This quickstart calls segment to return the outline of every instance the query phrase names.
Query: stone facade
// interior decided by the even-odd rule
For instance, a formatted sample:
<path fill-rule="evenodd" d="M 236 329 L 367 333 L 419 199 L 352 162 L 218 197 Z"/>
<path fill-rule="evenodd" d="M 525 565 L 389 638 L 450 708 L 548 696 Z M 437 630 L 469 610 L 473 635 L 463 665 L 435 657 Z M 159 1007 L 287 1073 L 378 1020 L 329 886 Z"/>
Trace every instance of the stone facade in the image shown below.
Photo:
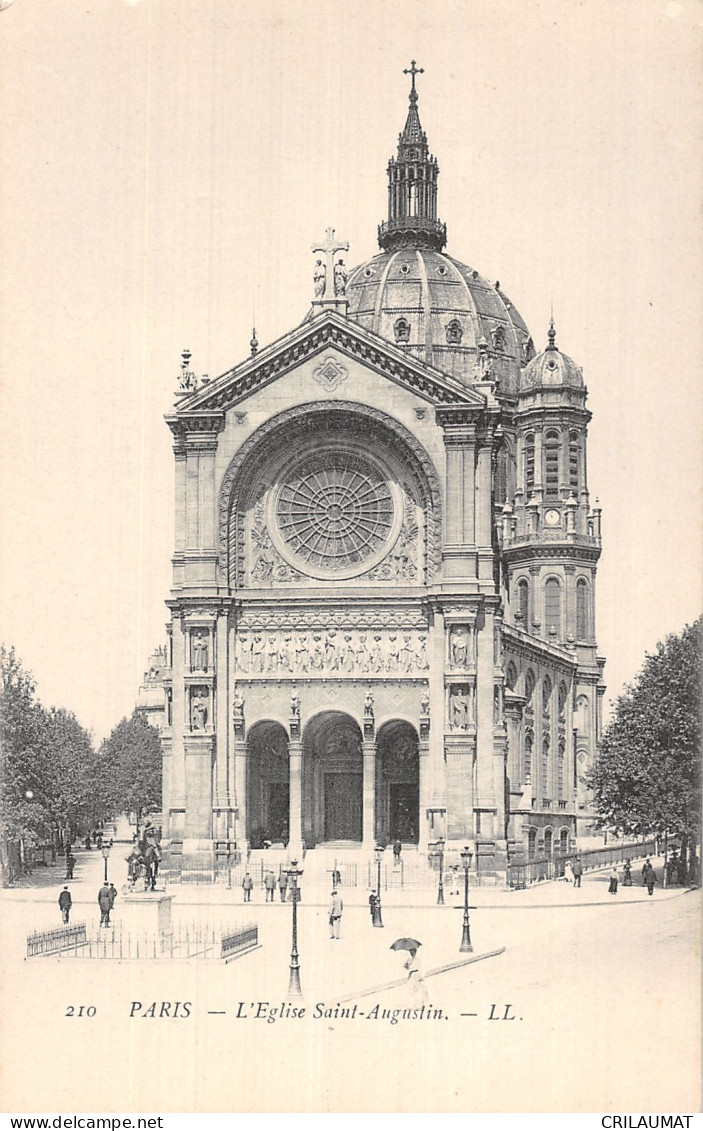
<path fill-rule="evenodd" d="M 312 310 L 301 325 L 263 350 L 253 338 L 251 357 L 212 382 L 197 382 L 186 353 L 175 411 L 166 418 L 173 435 L 176 476 L 176 529 L 163 744 L 165 833 L 173 851 L 229 855 L 269 843 L 288 845 L 290 854 L 325 843 L 369 850 L 397 838 L 422 850 L 441 835 L 455 848 L 473 840 L 483 865 L 500 871 L 511 856 L 571 845 L 589 810 L 581 776 L 594 757 L 599 735 L 602 662 L 595 652 L 594 584 L 600 545 L 600 512 L 590 510 L 586 481 L 586 396 L 579 370 L 556 347 L 551 330 L 548 349 L 537 356 L 523 321 L 501 290 L 442 252 L 447 232 L 436 216 L 437 166 L 420 125 L 413 77 L 408 119 L 389 171 L 389 218 L 380 231 L 381 255 L 346 274 L 333 233 L 317 248 Z"/>

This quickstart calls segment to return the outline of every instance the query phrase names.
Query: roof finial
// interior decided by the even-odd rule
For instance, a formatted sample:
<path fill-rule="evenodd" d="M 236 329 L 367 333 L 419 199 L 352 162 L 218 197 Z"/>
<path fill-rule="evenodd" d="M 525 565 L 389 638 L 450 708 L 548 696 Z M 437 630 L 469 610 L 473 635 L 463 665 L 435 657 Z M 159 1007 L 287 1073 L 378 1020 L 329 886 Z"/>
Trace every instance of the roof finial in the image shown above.
<path fill-rule="evenodd" d="M 259 343 L 256 334 L 256 330 L 254 326 L 252 332 L 252 337 L 250 342 L 251 358 L 255 357 L 258 351 Z"/>
<path fill-rule="evenodd" d="M 418 97 L 415 84 L 415 75 L 424 73 L 424 68 L 417 68 L 415 59 L 411 60 L 411 61 L 411 67 L 408 69 L 404 69 L 403 74 L 411 74 L 411 90 L 409 96 L 409 102 L 414 103 L 418 102 Z"/>
<path fill-rule="evenodd" d="M 553 300 L 550 305 L 550 320 L 548 334 L 548 350 L 556 350 L 557 348 L 555 341 L 556 334 L 554 325 L 553 306 Z"/>

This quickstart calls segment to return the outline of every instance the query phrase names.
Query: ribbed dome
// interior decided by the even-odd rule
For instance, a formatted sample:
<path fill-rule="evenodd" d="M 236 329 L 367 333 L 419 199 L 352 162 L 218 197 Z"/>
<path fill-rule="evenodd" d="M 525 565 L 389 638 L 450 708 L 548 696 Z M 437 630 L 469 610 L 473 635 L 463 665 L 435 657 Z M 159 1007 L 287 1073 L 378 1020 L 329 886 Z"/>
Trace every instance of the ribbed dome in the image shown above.
<path fill-rule="evenodd" d="M 559 350 L 555 343 L 554 326 L 551 322 L 548 336 L 549 343 L 546 349 L 534 357 L 522 371 L 519 386 L 521 392 L 544 386 L 566 387 L 584 389 L 583 372 L 570 357 Z"/>
<path fill-rule="evenodd" d="M 489 377 L 494 380 L 497 395 L 515 395 L 518 389 L 520 370 L 534 355 L 533 343 L 522 317 L 496 284 L 490 283 L 469 267 L 438 251 L 427 248 L 403 247 L 397 250 L 383 252 L 352 270 L 347 283 L 348 317 L 415 356 L 471 385 Z"/>

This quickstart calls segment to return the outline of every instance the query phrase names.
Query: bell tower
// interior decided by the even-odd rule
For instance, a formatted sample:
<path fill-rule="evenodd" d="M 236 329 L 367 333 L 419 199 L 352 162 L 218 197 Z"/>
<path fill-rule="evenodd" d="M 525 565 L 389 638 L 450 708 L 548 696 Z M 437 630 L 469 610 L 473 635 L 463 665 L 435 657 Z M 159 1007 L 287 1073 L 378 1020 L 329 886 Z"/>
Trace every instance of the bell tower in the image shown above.
<path fill-rule="evenodd" d="M 508 591 L 509 623 L 522 632 L 572 656 L 577 662 L 572 688 L 575 726 L 571 735 L 562 735 L 565 747 L 571 746 L 569 760 L 573 773 L 572 784 L 578 811 L 585 812 L 589 804 L 582 778 L 595 757 L 601 731 L 602 672 L 605 661 L 597 656 L 595 621 L 596 570 L 601 551 L 601 507 L 590 507 L 587 477 L 587 427 L 592 415 L 586 408 L 587 392 L 580 367 L 557 347 L 553 318 L 549 326 L 547 347 L 521 370 L 516 413 L 516 485 L 512 501 L 508 498 L 502 512 L 502 552 Z M 534 793 L 549 793 L 544 782 Z"/>

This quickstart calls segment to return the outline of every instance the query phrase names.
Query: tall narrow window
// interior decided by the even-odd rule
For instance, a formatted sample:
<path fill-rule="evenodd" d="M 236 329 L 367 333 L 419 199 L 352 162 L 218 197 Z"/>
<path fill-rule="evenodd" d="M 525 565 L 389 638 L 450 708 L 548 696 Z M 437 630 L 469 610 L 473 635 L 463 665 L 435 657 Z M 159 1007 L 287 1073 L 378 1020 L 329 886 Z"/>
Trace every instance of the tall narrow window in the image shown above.
<path fill-rule="evenodd" d="M 528 495 L 534 490 L 535 480 L 535 441 L 533 433 L 525 436 L 525 484 Z"/>
<path fill-rule="evenodd" d="M 568 691 L 565 683 L 563 682 L 559 684 L 558 699 L 558 716 L 560 721 L 565 721 L 565 712 L 568 695 Z"/>
<path fill-rule="evenodd" d="M 512 660 L 508 665 L 506 672 L 506 688 L 509 690 L 514 691 L 517 681 L 517 670 Z"/>
<path fill-rule="evenodd" d="M 569 437 L 569 487 L 575 494 L 578 490 L 579 486 L 579 437 L 577 432 L 571 431 Z"/>
<path fill-rule="evenodd" d="M 588 639 L 588 586 L 586 580 L 582 578 L 577 581 L 576 593 L 577 603 L 577 639 L 581 641 Z"/>
<path fill-rule="evenodd" d="M 548 636 L 555 635 L 558 640 L 561 636 L 561 594 L 559 581 L 554 578 L 549 578 L 545 585 L 545 625 Z"/>
<path fill-rule="evenodd" d="M 532 671 L 528 671 L 525 678 L 525 688 L 524 693 L 526 701 L 526 706 L 530 708 L 535 686 L 535 679 Z"/>
<path fill-rule="evenodd" d="M 543 739 L 542 748 L 542 764 L 541 768 L 542 784 L 542 789 L 545 796 L 550 797 L 549 766 L 549 757 L 550 741 L 548 735 Z"/>
<path fill-rule="evenodd" d="M 563 739 L 559 741 L 558 750 L 557 773 L 558 799 L 563 799 L 565 795 L 564 791 L 565 751 L 565 743 Z"/>
<path fill-rule="evenodd" d="M 559 456 L 560 440 L 559 433 L 554 430 L 548 430 L 544 438 L 544 460 L 545 492 L 546 498 L 555 499 L 559 498 Z"/>
<path fill-rule="evenodd" d="M 533 741 L 533 733 L 528 729 L 525 734 L 524 745 L 524 784 L 531 784 L 532 761 Z"/>
<path fill-rule="evenodd" d="M 520 626 L 527 631 L 528 625 L 529 601 L 529 584 L 527 580 L 523 578 L 518 582 L 517 593 L 517 611 L 519 615 Z"/>
<path fill-rule="evenodd" d="M 543 713 L 546 717 L 550 717 L 551 707 L 552 684 L 549 676 L 545 676 L 543 683 Z"/>
<path fill-rule="evenodd" d="M 409 187 L 409 216 L 417 216 L 417 187 L 413 180 L 411 181 Z"/>

